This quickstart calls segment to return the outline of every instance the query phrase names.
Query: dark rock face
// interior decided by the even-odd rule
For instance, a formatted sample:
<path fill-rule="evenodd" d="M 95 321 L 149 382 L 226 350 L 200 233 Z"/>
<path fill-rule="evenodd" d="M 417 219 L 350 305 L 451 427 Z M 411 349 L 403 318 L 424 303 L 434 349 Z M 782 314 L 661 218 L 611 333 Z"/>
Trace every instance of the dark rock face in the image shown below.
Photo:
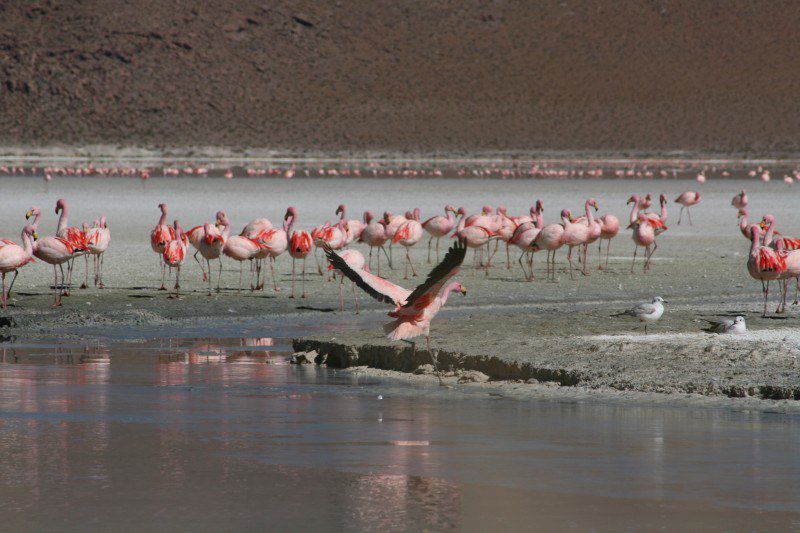
<path fill-rule="evenodd" d="M 446 0 L 442 2 L 370 0 L 349 2 L 223 0 L 215 2 L 161 1 L 47 0 L 0 3 L 0 144 L 69 144 L 216 145 L 304 150 L 398 150 L 421 151 L 536 150 L 664 151 L 669 150 L 776 152 L 800 151 L 800 53 L 800 10 L 793 1 L 595 0 L 505 1 Z"/>

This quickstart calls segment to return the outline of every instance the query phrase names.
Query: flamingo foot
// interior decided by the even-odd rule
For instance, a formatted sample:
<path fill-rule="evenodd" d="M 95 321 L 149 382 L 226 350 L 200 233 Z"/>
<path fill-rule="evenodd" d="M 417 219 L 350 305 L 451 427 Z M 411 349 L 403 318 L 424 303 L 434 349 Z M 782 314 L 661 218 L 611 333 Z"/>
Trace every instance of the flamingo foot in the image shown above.
<path fill-rule="evenodd" d="M 99 290 L 100 289 L 104 289 L 105 287 L 104 283 L 100 282 L 98 285 Z"/>
<path fill-rule="evenodd" d="M 62 294 L 62 296 L 68 296 L 66 297 L 70 296 L 70 294 L 69 290 L 65 290 Z"/>
<path fill-rule="evenodd" d="M 165 286 L 163 285 L 157 290 L 161 291 L 165 291 L 167 290 Z"/>
<path fill-rule="evenodd" d="M 62 306 L 61 300 L 59 300 L 53 304 L 52 307 L 57 308 Z"/>
<path fill-rule="evenodd" d="M 82 283 L 80 287 L 78 288 L 81 289 L 88 289 L 88 285 L 87 287 L 86 283 Z"/>

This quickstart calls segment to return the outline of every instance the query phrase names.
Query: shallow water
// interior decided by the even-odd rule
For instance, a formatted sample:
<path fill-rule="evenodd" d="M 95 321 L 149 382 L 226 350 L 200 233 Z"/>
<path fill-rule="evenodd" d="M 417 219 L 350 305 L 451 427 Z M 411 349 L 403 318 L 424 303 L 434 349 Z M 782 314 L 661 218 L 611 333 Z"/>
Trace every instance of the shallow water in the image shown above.
<path fill-rule="evenodd" d="M 281 338 L 264 337 L 244 339 L 168 339 L 133 342 L 99 341 L 82 344 L 0 344 L 0 512 L 5 527 L 58 530 L 92 527 L 113 530 L 179 527 L 205 530 L 299 526 L 322 529 L 535 529 L 557 528 L 599 529 L 703 526 L 723 529 L 796 528 L 800 520 L 800 459 L 794 451 L 800 433 L 797 416 L 717 410 L 538 401 L 516 402 L 480 388 L 433 389 L 330 369 L 287 365 L 290 346 Z"/>

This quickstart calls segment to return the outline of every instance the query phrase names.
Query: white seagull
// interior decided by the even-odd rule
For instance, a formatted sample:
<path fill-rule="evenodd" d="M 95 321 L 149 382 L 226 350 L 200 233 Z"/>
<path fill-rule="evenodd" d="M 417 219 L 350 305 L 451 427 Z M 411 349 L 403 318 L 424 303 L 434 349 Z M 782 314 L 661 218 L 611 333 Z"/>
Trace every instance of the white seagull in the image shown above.
<path fill-rule="evenodd" d="M 704 330 L 710 333 L 725 334 L 742 334 L 746 333 L 746 324 L 743 316 L 737 316 L 733 319 L 725 318 L 713 321 L 709 320 L 709 327 Z"/>
<path fill-rule="evenodd" d="M 613 316 L 629 316 L 636 317 L 640 321 L 645 323 L 645 334 L 647 334 L 647 327 L 648 323 L 652 323 L 658 321 L 664 313 L 664 303 L 666 303 L 659 295 L 653 298 L 651 303 L 641 303 L 635 307 Z"/>

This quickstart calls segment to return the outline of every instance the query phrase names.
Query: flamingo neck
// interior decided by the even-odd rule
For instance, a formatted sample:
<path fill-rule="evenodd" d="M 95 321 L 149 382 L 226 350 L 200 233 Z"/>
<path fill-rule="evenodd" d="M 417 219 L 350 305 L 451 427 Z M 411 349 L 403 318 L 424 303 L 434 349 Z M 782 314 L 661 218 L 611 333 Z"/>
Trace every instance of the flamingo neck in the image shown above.
<path fill-rule="evenodd" d="M 764 236 L 763 243 L 764 246 L 767 246 L 772 242 L 774 234 L 774 221 L 771 221 L 769 226 Z"/>
<path fill-rule="evenodd" d="M 21 237 L 23 244 L 23 248 L 25 252 L 27 257 L 30 258 L 33 252 L 33 244 L 31 235 L 23 229 Z"/>
<path fill-rule="evenodd" d="M 742 218 L 740 223 L 740 227 L 741 231 L 746 231 L 746 230 L 748 226 L 748 216 L 746 213 L 742 215 Z"/>
<path fill-rule="evenodd" d="M 756 257 L 760 247 L 759 242 L 760 232 L 754 229 L 751 233 L 751 242 L 750 257 Z"/>
<path fill-rule="evenodd" d="M 35 217 L 33 223 L 32 221 L 32 226 L 36 227 L 34 228 L 38 227 L 39 221 L 40 223 L 41 214 L 38 210 L 35 214 Z"/>
<path fill-rule="evenodd" d="M 459 283 L 460 282 L 452 282 L 446 286 L 443 290 L 440 297 L 441 305 L 443 305 L 446 303 L 450 293 L 455 290 Z"/>
<path fill-rule="evenodd" d="M 228 220 L 224 218 L 223 223 L 222 236 L 224 241 L 228 241 L 227 240 L 229 236 L 230 228 L 230 224 Z"/>
<path fill-rule="evenodd" d="M 666 203 L 665 201 L 661 201 L 661 217 L 662 221 L 666 221 L 667 215 L 667 210 Z"/>
<path fill-rule="evenodd" d="M 346 212 L 346 207 L 343 206 L 341 210 L 340 216 L 340 220 L 343 221 L 345 220 Z"/>
<path fill-rule="evenodd" d="M 57 230 L 57 235 L 63 231 L 67 228 L 68 220 L 68 209 L 65 203 L 62 207 L 58 223 Z"/>
<path fill-rule="evenodd" d="M 585 205 L 585 213 L 587 218 L 588 224 L 589 225 L 591 225 L 594 221 L 593 215 L 591 211 L 588 201 Z"/>
<path fill-rule="evenodd" d="M 167 214 L 166 209 L 162 208 L 161 211 L 161 215 L 159 220 L 158 225 L 166 225 L 167 223 Z"/>
<path fill-rule="evenodd" d="M 630 217 L 630 222 L 631 224 L 636 222 L 638 218 L 639 200 L 637 199 L 633 202 L 633 206 Z"/>
<path fill-rule="evenodd" d="M 290 233 L 292 228 L 294 224 L 294 216 L 292 215 L 291 214 L 289 218 L 284 220 L 283 227 L 284 231 L 288 234 Z"/>

